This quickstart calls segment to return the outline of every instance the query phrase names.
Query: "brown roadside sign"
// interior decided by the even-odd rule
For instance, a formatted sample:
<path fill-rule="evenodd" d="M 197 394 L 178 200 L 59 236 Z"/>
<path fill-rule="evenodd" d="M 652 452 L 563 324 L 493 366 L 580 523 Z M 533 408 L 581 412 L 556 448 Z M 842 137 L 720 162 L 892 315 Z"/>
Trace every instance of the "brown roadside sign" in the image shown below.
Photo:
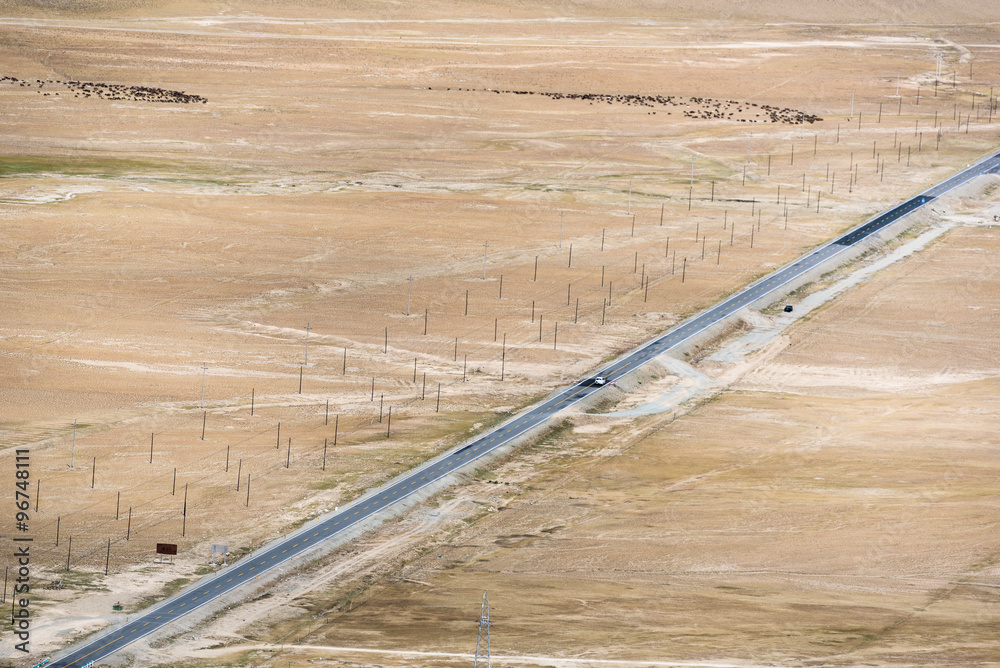
<path fill-rule="evenodd" d="M 177 555 L 177 544 L 157 543 L 156 546 L 156 553 L 163 555 Z"/>

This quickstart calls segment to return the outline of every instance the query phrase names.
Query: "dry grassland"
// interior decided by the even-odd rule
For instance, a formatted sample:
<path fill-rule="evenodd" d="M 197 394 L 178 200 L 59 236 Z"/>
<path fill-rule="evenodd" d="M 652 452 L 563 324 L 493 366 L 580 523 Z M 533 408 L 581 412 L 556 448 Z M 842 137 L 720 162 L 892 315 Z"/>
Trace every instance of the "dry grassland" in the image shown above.
<path fill-rule="evenodd" d="M 565 21 L 358 21 L 270 19 L 264 14 L 107 21 L 96 3 L 90 13 L 0 19 L 2 82 L 0 229 L 3 311 L 0 321 L 0 431 L 4 444 L 0 480 L 11 479 L 11 446 L 32 447 L 32 476 L 42 484 L 34 520 L 36 577 L 65 580 L 74 590 L 40 593 L 38 647 L 51 647 L 113 618 L 91 604 L 95 587 L 135 608 L 205 566 L 213 542 L 240 553 L 340 504 L 642 340 L 898 199 L 941 179 L 996 146 L 998 120 L 987 103 L 1000 69 L 996 52 L 985 29 L 701 24 L 589 18 Z M 171 104 L 83 96 L 62 80 L 154 87 L 205 97 L 206 104 Z M 683 106 L 630 104 L 489 91 L 675 96 Z M 749 102 L 816 114 L 824 120 L 800 126 L 768 123 Z M 155 542 L 179 542 L 182 554 L 173 570 L 149 568 Z M 685 117 L 735 99 L 743 122 Z M 934 54 L 938 49 L 958 76 L 942 78 L 934 97 Z M 103 577 L 109 538 L 111 577 Z M 0 533 L 16 531 L 6 515 Z"/>
<path fill-rule="evenodd" d="M 460 657 L 423 657 L 418 652 L 470 653 L 474 647 L 479 598 L 488 588 L 492 605 L 492 649 L 498 665 L 596 666 L 610 659 L 634 666 L 694 662 L 686 665 L 995 665 L 997 645 L 992 630 L 1000 620 L 1000 544 L 995 536 L 996 502 L 997 344 L 989 335 L 1000 312 L 999 276 L 991 259 L 1000 249 L 995 227 L 958 227 L 930 247 L 827 306 L 758 355 L 751 369 L 735 386 L 685 415 L 655 415 L 635 420 L 591 415 L 575 415 L 565 428 L 462 491 L 481 510 L 415 543 L 406 558 L 376 567 L 357 581 L 301 594 L 273 617 L 289 617 L 268 635 L 246 628 L 248 638 L 267 638 L 293 666 L 311 660 L 334 665 L 468 665 Z M 704 373 L 719 373 L 723 366 L 706 359 L 696 365 Z"/>

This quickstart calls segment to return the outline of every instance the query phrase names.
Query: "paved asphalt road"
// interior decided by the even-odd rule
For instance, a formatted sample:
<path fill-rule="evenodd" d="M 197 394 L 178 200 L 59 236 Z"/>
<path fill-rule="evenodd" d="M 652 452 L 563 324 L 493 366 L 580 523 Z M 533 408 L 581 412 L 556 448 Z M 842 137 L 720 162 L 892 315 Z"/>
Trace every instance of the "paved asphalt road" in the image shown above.
<path fill-rule="evenodd" d="M 297 555 L 351 527 L 430 484 L 447 476 L 485 454 L 547 421 L 555 414 L 602 389 L 589 378 L 524 412 L 444 457 L 424 465 L 378 493 L 363 498 L 323 522 L 295 534 L 274 547 L 245 559 L 138 617 L 133 621 L 84 645 L 48 665 L 52 668 L 81 668 L 90 662 L 100 660 Z M 980 174 L 1000 171 L 1000 156 L 998 152 L 924 192 L 896 206 L 809 254 L 751 285 L 719 304 L 686 321 L 594 374 L 613 382 L 640 367 L 650 360 L 791 281 L 820 263 L 842 252 L 926 203 Z"/>

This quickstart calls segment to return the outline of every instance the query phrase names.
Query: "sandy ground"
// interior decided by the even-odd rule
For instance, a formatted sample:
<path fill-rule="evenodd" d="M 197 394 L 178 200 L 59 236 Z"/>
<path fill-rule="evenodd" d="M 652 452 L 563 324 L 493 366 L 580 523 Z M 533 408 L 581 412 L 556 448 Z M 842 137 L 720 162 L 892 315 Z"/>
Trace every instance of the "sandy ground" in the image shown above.
<path fill-rule="evenodd" d="M 45 651 L 112 620 L 112 602 L 134 610 L 205 570 L 212 543 L 227 543 L 234 557 L 337 505 L 665 327 L 893 201 L 941 179 L 996 145 L 998 123 L 987 102 L 999 66 L 986 29 L 701 23 L 695 36 L 683 21 L 582 17 L 531 21 L 305 20 L 296 15 L 177 12 L 168 20 L 146 21 L 141 3 L 128 21 L 108 21 L 97 3 L 75 14 L 6 13 L 0 24 L 3 155 L 0 159 L 0 247 L 5 315 L 0 321 L 1 479 L 12 479 L 10 446 L 30 447 L 39 503 L 32 520 L 37 578 L 64 580 L 66 590 L 38 590 L 37 648 Z M 201 96 L 206 103 L 160 103 L 134 98 L 137 85 Z M 804 382 L 797 369 L 774 367 L 751 378 L 763 388 Z M 758 104 L 823 118 L 800 126 L 773 122 Z M 182 554 L 169 569 L 151 564 L 155 542 L 178 542 Z M 852 386 L 887 390 L 886 382 L 856 370 Z M 816 370 L 818 387 L 844 382 L 844 371 Z M 669 97 L 568 99 L 539 93 Z M 934 53 L 946 59 L 935 96 Z M 72 80 L 110 86 L 89 96 Z M 939 371 L 944 386 L 960 372 Z M 954 341 L 960 359 L 969 341 Z M 3 535 L 16 531 L 5 516 Z"/>
<path fill-rule="evenodd" d="M 997 346 L 988 335 L 1000 312 L 994 256 L 999 244 L 992 219 L 1000 205 L 991 195 L 941 206 L 939 220 L 922 235 L 873 256 L 799 295 L 796 305 L 852 283 L 852 288 L 793 323 L 781 323 L 782 315 L 756 314 L 745 335 L 732 337 L 693 365 L 695 372 L 730 385 L 694 406 L 624 420 L 618 412 L 575 415 L 559 433 L 524 452 L 454 497 L 480 506 L 477 514 L 464 513 L 429 536 L 409 535 L 411 550 L 358 573 L 358 579 L 289 597 L 269 618 L 282 620 L 266 634 L 257 626 L 244 629 L 243 637 L 268 643 L 238 643 L 229 649 L 184 649 L 183 654 L 213 661 L 240 659 L 238 665 L 466 665 L 471 657 L 482 590 L 490 592 L 493 660 L 499 665 L 885 665 L 996 665 L 999 574 L 997 563 L 994 429 L 997 419 Z M 632 401 L 653 405 L 671 393 L 654 383 L 636 386 Z M 739 361 L 740 340 L 773 329 L 782 332 Z M 938 325 L 944 314 L 934 294 L 951 294 L 949 326 Z M 871 344 L 851 355 L 859 334 Z M 914 355 L 907 345 L 916 339 L 924 355 Z M 379 542 L 389 544 L 397 533 L 386 531 Z"/>

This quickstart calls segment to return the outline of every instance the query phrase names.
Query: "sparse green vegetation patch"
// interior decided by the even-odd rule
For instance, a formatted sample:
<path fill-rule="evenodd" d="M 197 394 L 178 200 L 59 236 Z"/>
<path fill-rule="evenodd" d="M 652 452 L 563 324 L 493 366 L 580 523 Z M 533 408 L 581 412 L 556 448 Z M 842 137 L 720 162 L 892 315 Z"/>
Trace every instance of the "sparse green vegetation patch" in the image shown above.
<path fill-rule="evenodd" d="M 6 177 L 50 173 L 79 176 L 120 176 L 127 173 L 155 171 L 174 166 L 159 162 L 94 156 L 79 157 L 25 156 L 0 156 L 0 177 Z"/>

